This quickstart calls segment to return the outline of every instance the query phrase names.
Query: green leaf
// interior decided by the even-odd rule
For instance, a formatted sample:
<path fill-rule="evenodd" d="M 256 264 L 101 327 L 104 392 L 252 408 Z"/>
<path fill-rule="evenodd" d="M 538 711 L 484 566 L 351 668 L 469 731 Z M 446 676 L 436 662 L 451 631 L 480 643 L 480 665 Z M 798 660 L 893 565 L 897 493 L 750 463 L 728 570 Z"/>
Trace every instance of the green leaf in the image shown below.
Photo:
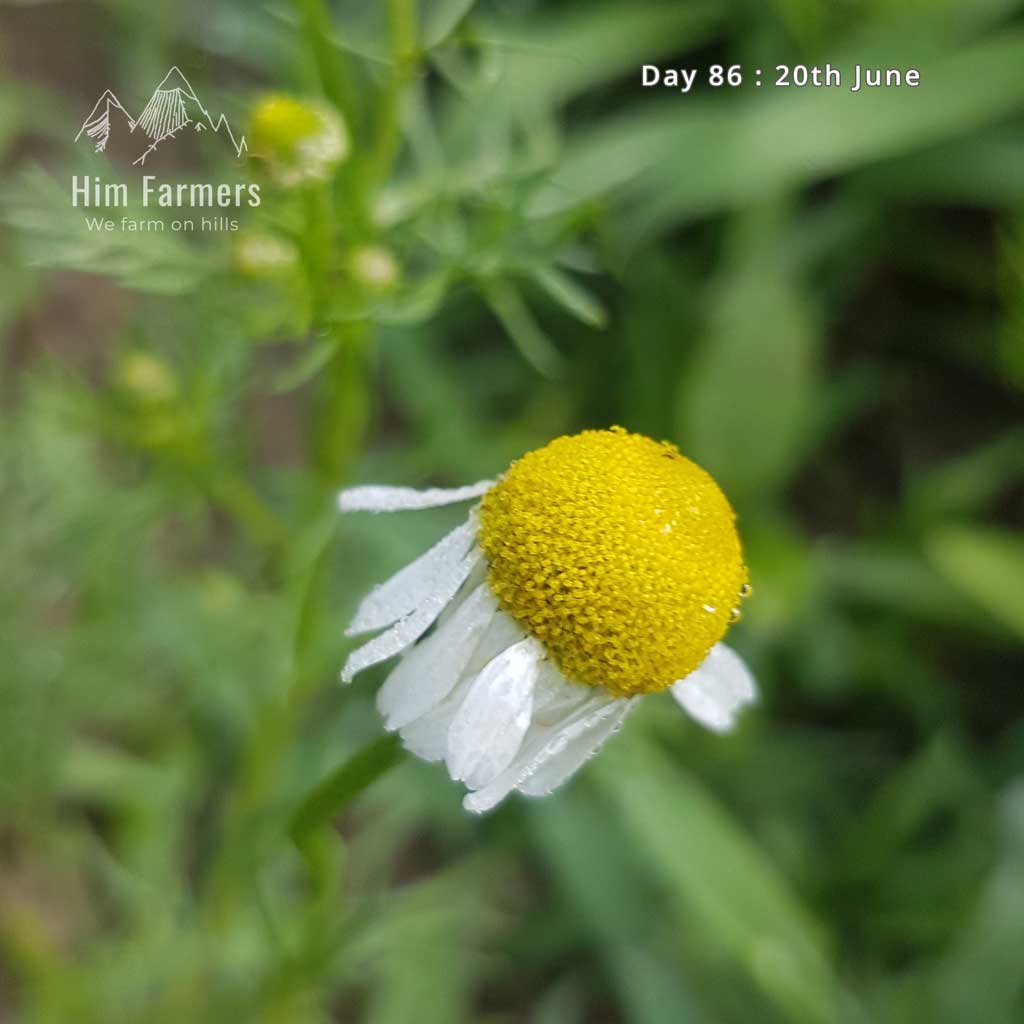
<path fill-rule="evenodd" d="M 926 539 L 925 550 L 933 565 L 955 586 L 971 598 L 995 620 L 1001 623 L 1019 636 L 1024 638 L 1024 541 L 1017 535 L 997 529 L 976 527 L 945 527 L 932 532 Z"/>
<path fill-rule="evenodd" d="M 559 103 L 626 72 L 637 74 L 640 63 L 654 61 L 660 56 L 681 52 L 707 42 L 718 30 L 726 14 L 721 5 L 695 0 L 684 5 L 634 4 L 625 9 L 620 3 L 586 4 L 575 9 L 571 6 L 532 20 L 524 20 L 513 27 L 508 19 L 486 23 L 482 30 L 504 55 L 506 66 L 505 76 L 512 100 L 530 109 L 537 105 Z"/>
<path fill-rule="evenodd" d="M 944 1024 L 957 1024 L 968 1019 L 984 1021 L 988 1024 L 1017 1024 L 1024 995 L 1024 901 L 1024 783 L 1019 778 L 1005 789 L 1000 799 L 1002 850 L 974 910 L 950 952 L 935 970 L 936 1006 L 927 1019 Z"/>
<path fill-rule="evenodd" d="M 585 289 L 580 286 L 567 274 L 551 266 L 534 266 L 529 268 L 528 274 L 557 304 L 571 315 L 590 327 L 603 328 L 607 322 L 607 315 L 601 303 Z"/>
<path fill-rule="evenodd" d="M 798 901 L 774 866 L 741 830 L 698 779 L 638 735 L 611 744 L 595 762 L 594 773 L 613 801 L 635 848 L 665 886 L 669 907 L 688 941 L 706 945 L 726 965 L 732 965 L 749 976 L 788 1020 L 810 1024 L 835 1024 L 844 997 L 829 962 L 829 956 L 820 927 Z"/>
<path fill-rule="evenodd" d="M 272 387 L 275 392 L 282 393 L 291 391 L 305 383 L 314 376 L 329 362 L 339 346 L 339 341 L 335 334 L 325 333 L 308 343 L 297 358 L 285 369 L 275 376 Z"/>
<path fill-rule="evenodd" d="M 142 292 L 171 296 L 192 293 L 220 267 L 213 252 L 188 244 L 182 232 L 173 232 L 159 212 L 142 207 L 137 201 L 110 214 L 104 210 L 94 211 L 72 208 L 69 193 L 40 167 L 23 172 L 0 198 L 0 216 L 18 231 L 23 258 L 31 267 L 73 270 L 84 273 L 107 275 L 124 286 Z M 161 229 L 126 231 L 119 226 L 123 216 L 131 220 L 160 223 Z M 90 230 L 88 220 L 114 220 L 114 230 Z"/>
<path fill-rule="evenodd" d="M 831 61 L 843 71 L 845 84 L 838 88 L 754 90 L 738 100 L 677 97 L 609 119 L 574 141 L 560 167 L 534 195 L 529 210 L 541 217 L 621 187 L 633 201 L 625 228 L 636 239 L 665 233 L 678 222 L 751 202 L 834 175 L 941 144 L 1000 121 L 1024 109 L 1024 95 L 1019 87 L 1019 69 L 1024 59 L 1024 32 L 1016 30 L 936 56 L 935 40 L 901 52 L 901 60 L 915 67 L 915 54 L 922 54 L 920 87 L 849 92 L 854 62 L 880 67 L 890 63 L 890 44 Z"/>
<path fill-rule="evenodd" d="M 820 338 L 810 306 L 794 278 L 779 261 L 780 237 L 772 227 L 761 222 L 763 212 L 744 216 L 738 226 L 734 258 L 714 296 L 708 332 L 680 391 L 678 421 L 687 452 L 713 473 L 730 496 L 741 503 L 770 496 L 786 483 L 810 445 L 818 382 L 817 366 Z"/>
<path fill-rule="evenodd" d="M 445 42 L 475 5 L 475 0 L 433 0 L 429 3 L 422 4 L 420 10 L 420 43 L 426 49 L 431 49 Z"/>
<path fill-rule="evenodd" d="M 911 511 L 923 520 L 982 513 L 1006 489 L 1024 477 L 1024 429 L 1013 429 L 963 455 L 930 466 L 913 480 L 908 502 Z"/>
<path fill-rule="evenodd" d="M 418 325 L 432 318 L 437 312 L 451 285 L 451 275 L 446 269 L 431 274 L 419 281 L 403 286 L 398 295 L 381 302 L 371 310 L 372 317 L 376 323 L 400 326 Z"/>
<path fill-rule="evenodd" d="M 488 304 L 524 358 L 543 376 L 556 376 L 563 367 L 563 361 L 554 345 L 539 326 L 516 288 L 509 281 L 494 279 L 481 281 L 481 291 Z"/>
<path fill-rule="evenodd" d="M 955 813 L 959 807 L 969 806 L 979 793 L 961 749 L 945 736 L 938 736 L 890 774 L 885 783 L 860 811 L 856 821 L 844 837 L 844 861 L 848 872 L 858 878 L 872 879 L 880 876 L 886 863 L 894 862 L 901 848 L 906 848 L 928 823 L 944 810 Z"/>
<path fill-rule="evenodd" d="M 646 909 L 654 898 L 632 858 L 627 835 L 609 834 L 606 815 L 596 801 L 584 797 L 578 790 L 560 796 L 557 803 L 540 803 L 529 817 L 530 828 L 553 872 L 554 877 L 582 927 L 591 932 L 600 945 L 606 968 L 620 995 L 628 1020 L 637 1024 L 683 1024 L 704 1019 L 702 1009 L 680 974 L 679 967 L 666 954 L 667 938 L 651 920 Z"/>

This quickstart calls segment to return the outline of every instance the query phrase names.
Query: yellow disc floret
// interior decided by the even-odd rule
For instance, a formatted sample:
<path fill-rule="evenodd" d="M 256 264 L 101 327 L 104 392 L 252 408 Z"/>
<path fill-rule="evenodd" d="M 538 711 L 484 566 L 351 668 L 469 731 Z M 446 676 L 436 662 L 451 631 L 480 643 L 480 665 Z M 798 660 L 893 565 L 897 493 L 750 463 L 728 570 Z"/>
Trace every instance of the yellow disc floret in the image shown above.
<path fill-rule="evenodd" d="M 568 678 L 625 696 L 662 690 L 695 669 L 725 632 L 747 578 L 733 510 L 712 477 L 671 445 L 614 428 L 558 439 L 516 461 L 483 499 L 480 516 L 481 545 L 489 562 L 488 582 L 502 607 L 529 633 L 542 642 Z"/>

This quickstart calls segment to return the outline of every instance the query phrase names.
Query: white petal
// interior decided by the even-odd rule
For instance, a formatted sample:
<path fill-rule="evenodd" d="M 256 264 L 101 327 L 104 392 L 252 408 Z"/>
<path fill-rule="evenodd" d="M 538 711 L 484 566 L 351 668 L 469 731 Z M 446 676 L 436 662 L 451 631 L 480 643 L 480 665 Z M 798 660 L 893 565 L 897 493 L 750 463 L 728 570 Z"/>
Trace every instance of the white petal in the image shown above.
<path fill-rule="evenodd" d="M 475 516 L 471 515 L 467 521 L 454 529 L 426 552 L 369 593 L 360 604 L 345 634 L 354 635 L 385 627 L 408 615 L 426 601 L 438 588 L 441 582 L 460 570 L 464 559 L 475 539 L 477 527 Z"/>
<path fill-rule="evenodd" d="M 401 729 L 400 734 L 407 750 L 425 761 L 432 762 L 444 759 L 447 752 L 448 730 L 477 674 L 497 655 L 525 638 L 525 634 L 506 613 L 499 610 L 492 620 L 472 657 L 463 677 L 449 695 L 434 709 Z M 534 693 L 533 722 L 550 718 L 554 711 L 548 669 L 550 662 L 541 662 Z M 577 701 L 581 700 L 578 691 L 590 689 L 583 687 L 573 687 L 571 697 Z M 584 691 L 581 699 L 586 700 L 589 695 Z"/>
<path fill-rule="evenodd" d="M 349 682 L 357 673 L 402 651 L 416 641 L 433 623 L 483 556 L 479 549 L 474 549 L 444 576 L 436 580 L 436 587 L 415 610 L 390 628 L 350 654 L 342 671 L 342 682 Z"/>
<path fill-rule="evenodd" d="M 738 654 L 723 643 L 717 643 L 711 650 L 703 662 L 685 678 L 676 682 L 671 688 L 672 695 L 684 710 L 706 728 L 719 733 L 730 731 L 734 726 L 739 712 L 757 699 L 757 688 L 754 678 Z"/>
<path fill-rule="evenodd" d="M 564 745 L 558 750 L 549 750 L 545 758 L 535 763 L 532 772 L 516 786 L 524 795 L 537 796 L 546 795 L 567 781 L 620 727 L 626 715 L 635 704 L 632 699 L 618 699 L 604 717 L 594 716 L 587 726 L 566 736 Z"/>
<path fill-rule="evenodd" d="M 341 512 L 367 511 L 382 512 L 422 509 L 447 505 L 473 499 L 482 495 L 493 486 L 494 481 L 486 480 L 465 487 L 446 489 L 442 488 L 418 489 L 413 488 L 371 485 L 355 487 L 341 491 L 338 495 L 338 504 Z"/>
<path fill-rule="evenodd" d="M 400 733 L 405 747 L 416 756 L 426 761 L 441 761 L 446 756 L 448 731 L 452 722 L 477 674 L 494 658 L 510 647 L 524 639 L 525 635 L 520 627 L 506 613 L 498 610 L 486 628 L 464 671 L 462 678 L 448 696 L 430 712 L 401 728 Z"/>
<path fill-rule="evenodd" d="M 377 706 L 385 720 L 385 728 L 392 731 L 403 727 L 431 710 L 449 694 L 461 677 L 486 628 L 497 610 L 496 600 L 485 583 L 474 589 L 437 628 L 433 633 L 410 649 L 386 679 L 377 696 Z"/>
<path fill-rule="evenodd" d="M 545 727 L 558 726 L 571 714 L 603 692 L 591 686 L 568 681 L 552 660 L 548 659 L 542 664 L 535 692 L 533 719 L 534 726 Z"/>
<path fill-rule="evenodd" d="M 535 722 L 531 727 L 518 755 L 510 766 L 487 785 L 466 796 L 462 805 L 469 811 L 482 813 L 493 808 L 515 788 L 525 783 L 548 759 L 556 757 L 578 737 L 587 734 L 607 718 L 615 718 L 619 722 L 627 709 L 620 707 L 633 702 L 613 698 L 603 690 L 595 687 L 595 692 L 574 710 L 554 725 L 545 726 Z"/>
<path fill-rule="evenodd" d="M 465 671 L 466 675 L 475 676 L 493 659 L 510 647 L 524 639 L 526 635 L 522 628 L 506 613 L 499 609 L 495 614 L 481 638 L 479 645 L 473 653 Z"/>
<path fill-rule="evenodd" d="M 443 612 L 438 621 L 440 625 L 457 612 L 458 608 L 470 597 L 477 587 L 486 581 L 488 565 L 486 559 L 482 559 L 476 564 L 459 591 Z"/>
<path fill-rule="evenodd" d="M 436 708 L 400 729 L 400 735 L 406 750 L 425 761 L 431 762 L 443 760 L 447 752 L 447 741 L 450 725 L 475 677 L 470 676 L 462 678 L 454 689 Z"/>
<path fill-rule="evenodd" d="M 472 788 L 483 786 L 509 765 L 517 753 L 531 720 L 534 688 L 543 651 L 539 644 L 531 638 L 518 642 L 494 658 L 473 681 L 448 730 L 447 764 L 451 778 L 463 781 Z"/>

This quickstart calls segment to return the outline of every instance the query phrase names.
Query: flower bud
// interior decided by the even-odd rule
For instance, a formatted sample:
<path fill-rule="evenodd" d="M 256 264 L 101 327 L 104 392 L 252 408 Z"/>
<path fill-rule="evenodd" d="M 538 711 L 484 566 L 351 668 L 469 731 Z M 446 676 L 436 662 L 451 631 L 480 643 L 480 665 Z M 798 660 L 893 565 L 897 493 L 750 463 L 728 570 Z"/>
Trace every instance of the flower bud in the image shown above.
<path fill-rule="evenodd" d="M 235 248 L 235 260 L 237 268 L 246 276 L 258 278 L 274 276 L 294 266 L 298 260 L 298 252 L 296 247 L 290 240 L 271 234 L 252 232 L 238 238 Z"/>
<path fill-rule="evenodd" d="M 368 291 L 381 293 L 389 291 L 398 283 L 400 275 L 400 267 L 391 250 L 380 245 L 365 245 L 357 247 L 350 252 L 348 262 L 349 270 L 353 278 Z"/>
<path fill-rule="evenodd" d="M 118 385 L 123 392 L 137 402 L 146 405 L 161 405 L 173 402 L 179 396 L 179 386 L 174 372 L 160 359 L 148 353 L 136 350 L 124 354 L 119 360 L 115 372 L 115 378 Z"/>
<path fill-rule="evenodd" d="M 272 177 L 284 186 L 291 187 L 307 182 L 328 180 L 336 166 L 346 158 L 350 147 L 346 126 L 337 112 L 323 104 L 303 102 L 285 94 L 269 94 L 259 101 L 252 112 L 248 136 L 251 153 L 265 160 Z"/>

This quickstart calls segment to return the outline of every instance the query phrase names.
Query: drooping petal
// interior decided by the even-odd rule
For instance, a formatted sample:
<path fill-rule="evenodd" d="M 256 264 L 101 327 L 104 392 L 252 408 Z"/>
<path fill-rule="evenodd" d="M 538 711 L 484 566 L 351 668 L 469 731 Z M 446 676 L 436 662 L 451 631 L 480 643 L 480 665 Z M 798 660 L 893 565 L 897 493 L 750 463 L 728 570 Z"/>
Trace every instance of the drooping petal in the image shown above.
<path fill-rule="evenodd" d="M 604 716 L 594 716 L 585 727 L 567 737 L 564 746 L 557 750 L 549 749 L 546 757 L 536 762 L 531 773 L 518 783 L 516 788 L 525 795 L 534 796 L 546 795 L 566 782 L 620 727 L 627 714 L 634 707 L 636 699 L 617 699 Z"/>
<path fill-rule="evenodd" d="M 507 649 L 491 661 L 472 682 L 448 730 L 447 763 L 451 777 L 475 788 L 485 785 L 511 763 L 531 722 L 535 683 L 543 650 L 535 640 L 528 638 Z"/>
<path fill-rule="evenodd" d="M 351 623 L 346 630 L 346 635 L 355 635 L 388 626 L 409 614 L 426 601 L 442 581 L 459 572 L 464 559 L 475 539 L 477 528 L 476 519 L 472 514 L 468 520 L 451 531 L 431 548 L 385 582 L 374 588 L 361 602 Z"/>
<path fill-rule="evenodd" d="M 457 684 L 453 691 L 431 711 L 400 729 L 400 736 L 406 749 L 420 759 L 430 762 L 443 760 L 447 753 L 448 731 L 455 716 L 476 676 L 464 676 Z"/>
<path fill-rule="evenodd" d="M 526 635 L 522 628 L 509 615 L 499 608 L 496 612 L 481 638 L 464 671 L 467 676 L 475 676 L 493 659 L 510 647 L 524 639 Z"/>
<path fill-rule="evenodd" d="M 385 512 L 422 509 L 452 504 L 480 497 L 493 486 L 494 481 L 486 480 L 458 488 L 432 488 L 426 489 L 373 485 L 359 486 L 342 490 L 338 495 L 339 509 L 343 512 L 365 511 L 374 512 Z"/>
<path fill-rule="evenodd" d="M 357 673 L 402 651 L 416 641 L 433 623 L 483 556 L 478 547 L 474 549 L 446 573 L 435 580 L 435 587 L 416 609 L 382 633 L 350 654 L 342 671 L 342 682 L 350 682 Z"/>
<path fill-rule="evenodd" d="M 740 656 L 723 642 L 713 646 L 705 659 L 694 671 L 671 687 L 672 696 L 688 714 L 705 727 L 717 733 L 729 732 L 735 725 L 739 712 L 757 699 L 758 692 L 755 680 Z"/>
<path fill-rule="evenodd" d="M 558 668 L 554 661 L 549 658 L 542 663 L 535 692 L 533 722 L 534 727 L 550 727 L 557 726 L 570 715 L 601 692 L 590 686 L 568 681 Z"/>
<path fill-rule="evenodd" d="M 557 723 L 550 725 L 541 725 L 536 722 L 532 725 L 517 756 L 507 769 L 484 786 L 466 796 L 462 805 L 469 811 L 482 813 L 493 808 L 514 789 L 521 785 L 549 759 L 557 756 L 578 737 L 588 733 L 599 725 L 604 719 L 626 713 L 619 707 L 632 701 L 614 699 L 603 690 L 589 688 L 595 691 Z"/>
<path fill-rule="evenodd" d="M 406 749 L 426 762 L 443 760 L 447 752 L 447 739 L 450 726 L 476 676 L 489 662 L 507 649 L 525 638 L 523 631 L 508 615 L 499 609 L 493 616 L 471 656 L 461 678 L 449 695 L 432 710 L 401 728 L 400 734 Z"/>
<path fill-rule="evenodd" d="M 385 720 L 385 726 L 390 732 L 399 729 L 432 710 L 449 694 L 461 677 L 483 634 L 497 610 L 497 603 L 489 587 L 482 583 L 475 588 L 444 622 L 440 622 L 435 632 L 410 649 L 386 679 L 377 696 L 377 706 Z"/>

